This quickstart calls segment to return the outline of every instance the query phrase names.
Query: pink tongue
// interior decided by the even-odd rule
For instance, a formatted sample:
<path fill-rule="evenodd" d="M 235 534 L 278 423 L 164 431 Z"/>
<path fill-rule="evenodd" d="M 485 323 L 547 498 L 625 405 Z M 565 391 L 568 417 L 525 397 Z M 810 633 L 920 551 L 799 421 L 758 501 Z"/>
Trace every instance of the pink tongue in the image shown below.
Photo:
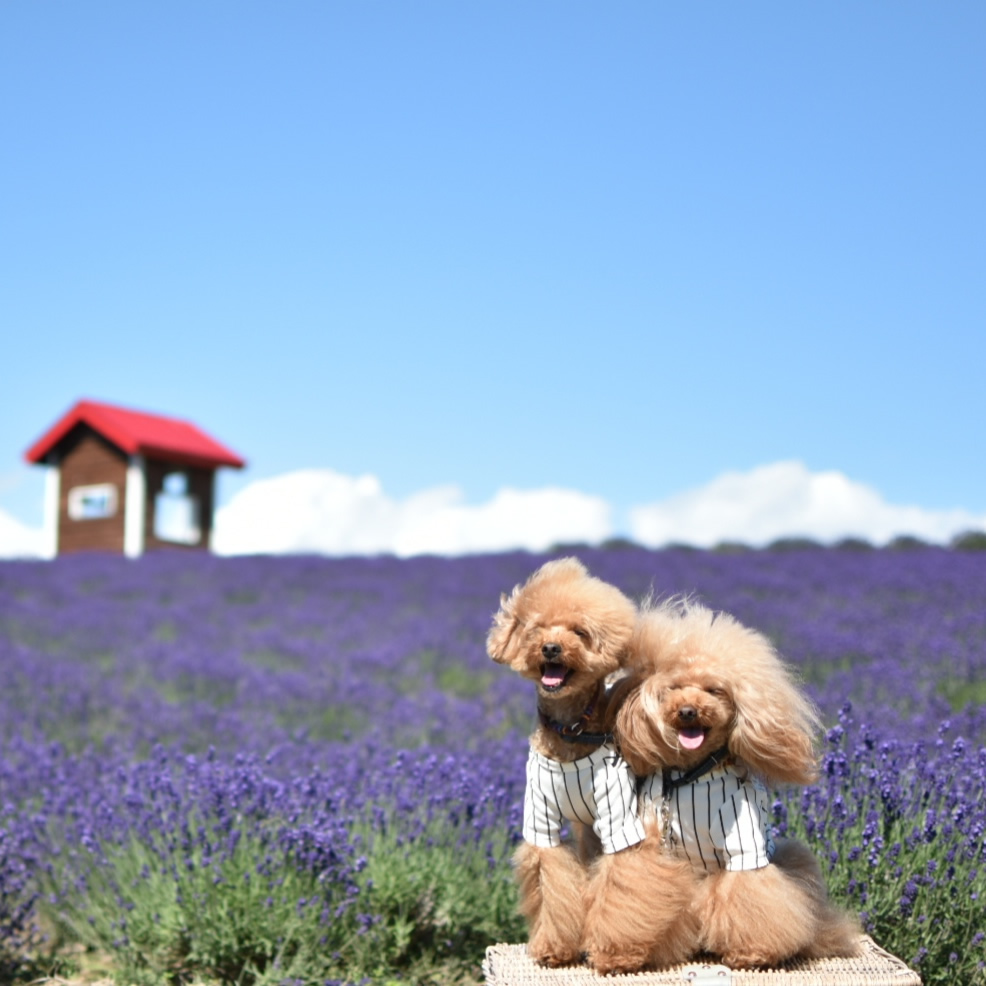
<path fill-rule="evenodd" d="M 546 666 L 542 672 L 541 683 L 547 687 L 555 687 L 559 685 L 564 681 L 566 670 L 563 666 Z"/>
<path fill-rule="evenodd" d="M 688 728 L 679 731 L 679 740 L 681 744 L 685 749 L 692 750 L 698 749 L 703 743 L 705 738 L 705 734 L 703 730 L 696 728 Z"/>

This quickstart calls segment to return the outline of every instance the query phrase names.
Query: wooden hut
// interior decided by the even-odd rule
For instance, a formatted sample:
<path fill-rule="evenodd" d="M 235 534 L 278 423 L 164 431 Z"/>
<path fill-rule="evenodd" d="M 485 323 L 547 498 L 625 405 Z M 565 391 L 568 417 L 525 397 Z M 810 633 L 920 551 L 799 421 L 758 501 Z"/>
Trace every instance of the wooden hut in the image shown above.
<path fill-rule="evenodd" d="M 209 549 L 214 504 L 215 472 L 220 467 L 243 468 L 245 461 L 190 422 L 87 400 L 78 402 L 24 454 L 28 462 L 48 466 L 45 494 L 45 528 L 48 556 L 90 550 L 113 552 L 136 558 L 148 550 L 169 547 Z"/>

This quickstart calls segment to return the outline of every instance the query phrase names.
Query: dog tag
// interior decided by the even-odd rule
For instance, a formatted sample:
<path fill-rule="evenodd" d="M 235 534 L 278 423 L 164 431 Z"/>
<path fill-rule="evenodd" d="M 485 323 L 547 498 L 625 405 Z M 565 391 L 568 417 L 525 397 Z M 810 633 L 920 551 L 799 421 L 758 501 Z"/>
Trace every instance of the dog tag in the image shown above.
<path fill-rule="evenodd" d="M 670 800 L 666 795 L 662 801 L 660 809 L 660 827 L 662 844 L 665 849 L 671 849 L 673 844 L 670 820 Z"/>

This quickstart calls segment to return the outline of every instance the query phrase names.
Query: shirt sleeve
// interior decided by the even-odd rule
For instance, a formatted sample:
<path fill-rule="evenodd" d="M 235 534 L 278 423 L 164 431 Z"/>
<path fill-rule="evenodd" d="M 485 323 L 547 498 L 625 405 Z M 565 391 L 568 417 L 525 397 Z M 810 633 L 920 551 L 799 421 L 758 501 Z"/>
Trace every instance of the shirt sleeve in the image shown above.
<path fill-rule="evenodd" d="M 604 759 L 595 773 L 594 784 L 597 817 L 593 827 L 600 840 L 604 853 L 614 853 L 640 843 L 645 837 L 643 822 L 638 818 L 638 802 L 635 776 L 626 761 L 614 751 Z"/>
<path fill-rule="evenodd" d="M 523 837 L 526 842 L 542 848 L 551 848 L 561 845 L 562 810 L 554 791 L 552 778 L 532 753 L 527 762 L 527 782 L 525 791 Z"/>

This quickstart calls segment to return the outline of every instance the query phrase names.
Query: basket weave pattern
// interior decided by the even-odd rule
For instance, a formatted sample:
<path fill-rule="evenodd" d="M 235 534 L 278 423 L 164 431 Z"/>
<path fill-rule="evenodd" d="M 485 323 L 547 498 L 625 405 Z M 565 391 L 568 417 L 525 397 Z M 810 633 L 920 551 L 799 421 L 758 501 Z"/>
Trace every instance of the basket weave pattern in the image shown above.
<path fill-rule="evenodd" d="M 622 983 L 632 986 L 921 986 L 920 977 L 901 960 L 882 949 L 869 936 L 861 936 L 861 955 L 852 958 L 792 960 L 775 969 L 755 970 L 734 970 L 709 962 L 688 963 L 657 972 L 646 972 L 629 975 L 601 976 L 585 965 L 552 969 L 539 966 L 528 957 L 525 945 L 496 944 L 487 949 L 483 969 L 487 986 L 601 986 L 605 984 Z"/>

